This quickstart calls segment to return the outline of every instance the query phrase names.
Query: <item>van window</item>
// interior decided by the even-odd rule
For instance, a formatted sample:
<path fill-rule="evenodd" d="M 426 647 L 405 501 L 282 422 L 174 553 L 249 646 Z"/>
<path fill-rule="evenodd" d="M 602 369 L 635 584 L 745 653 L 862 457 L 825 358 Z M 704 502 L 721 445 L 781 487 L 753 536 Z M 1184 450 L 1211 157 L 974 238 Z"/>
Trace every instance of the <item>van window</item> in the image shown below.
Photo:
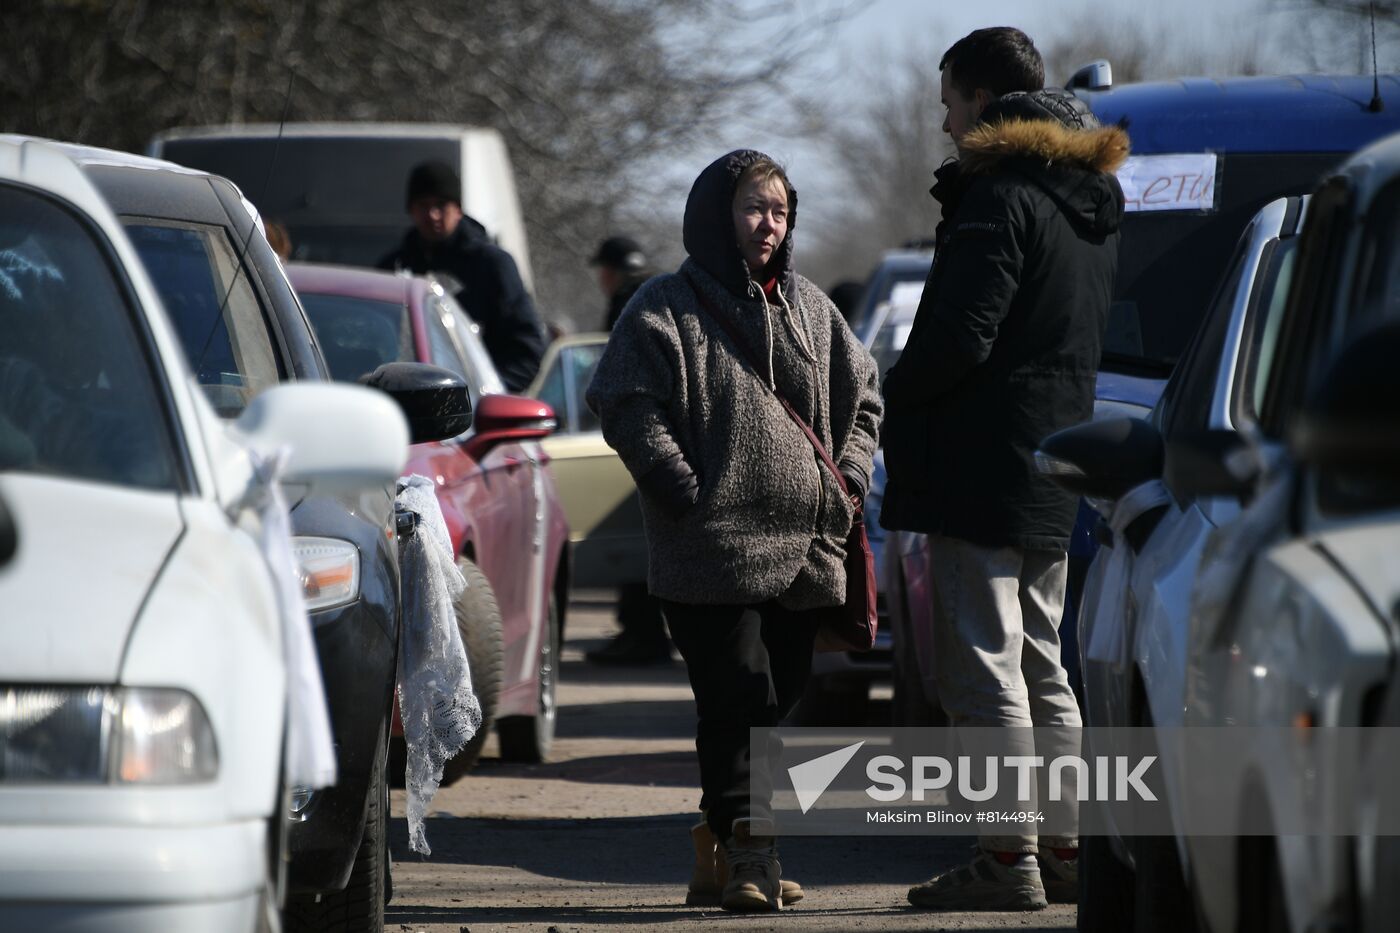
<path fill-rule="evenodd" d="M 263 309 L 223 227 L 141 219 L 127 219 L 124 225 L 174 324 L 194 375 L 219 414 L 227 418 L 238 417 L 255 394 L 278 383 L 282 370 Z"/>

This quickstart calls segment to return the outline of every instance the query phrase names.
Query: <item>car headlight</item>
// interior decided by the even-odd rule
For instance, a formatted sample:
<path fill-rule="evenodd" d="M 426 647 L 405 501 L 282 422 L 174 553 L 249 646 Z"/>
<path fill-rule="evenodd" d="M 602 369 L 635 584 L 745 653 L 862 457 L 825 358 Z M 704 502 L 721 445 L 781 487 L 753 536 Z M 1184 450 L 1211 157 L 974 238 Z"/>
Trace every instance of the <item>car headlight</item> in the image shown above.
<path fill-rule="evenodd" d="M 218 770 L 217 749 L 211 724 L 199 701 L 185 691 L 170 689 L 81 687 L 0 687 L 0 783 L 53 783 L 182 784 L 214 780 Z"/>
<path fill-rule="evenodd" d="M 298 575 L 301 580 L 307 611 L 314 612 L 344 605 L 356 600 L 360 593 L 360 556 L 358 548 L 353 543 L 339 539 L 305 536 L 295 536 L 292 541 L 292 550 L 298 564 Z"/>

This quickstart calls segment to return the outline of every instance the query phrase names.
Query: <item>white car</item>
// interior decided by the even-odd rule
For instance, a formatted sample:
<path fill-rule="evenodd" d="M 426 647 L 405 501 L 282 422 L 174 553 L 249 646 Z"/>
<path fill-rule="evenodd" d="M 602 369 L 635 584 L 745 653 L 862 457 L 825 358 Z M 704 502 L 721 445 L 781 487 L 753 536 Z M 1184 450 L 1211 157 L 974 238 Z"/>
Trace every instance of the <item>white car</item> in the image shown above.
<path fill-rule="evenodd" d="M 1078 624 L 1086 726 L 1178 728 L 1188 723 L 1187 685 L 1191 597 L 1201 569 L 1201 554 L 1214 530 L 1235 520 L 1240 512 L 1239 495 L 1207 495 L 1180 485 L 1181 471 L 1164 470 L 1163 450 L 1208 431 L 1224 437 L 1257 430 L 1260 397 L 1277 341 L 1307 198 L 1277 199 L 1262 209 L 1246 228 L 1198 333 L 1177 365 L 1158 404 L 1147 418 L 1107 418 L 1059 432 L 1041 444 L 1041 468 L 1067 487 L 1090 498 L 1118 528 L 1111 543 L 1099 550 L 1088 576 Z M 1152 917 L 1188 930 L 1194 918 L 1183 869 L 1189 857 L 1184 836 L 1085 837 L 1081 854 L 1084 882 L 1079 923 L 1084 930 L 1126 931 Z M 1174 820 L 1181 814 L 1183 788 L 1191 779 L 1171 742 L 1158 749 Z"/>
<path fill-rule="evenodd" d="M 283 768 L 289 688 L 282 619 L 263 546 L 254 457 L 290 450 L 282 480 L 305 488 L 382 485 L 396 477 L 406 457 L 408 433 L 403 417 L 389 397 L 360 388 L 325 385 L 280 385 L 258 396 L 236 422 L 221 421 L 190 376 L 179 340 L 121 225 L 81 171 L 56 147 L 35 141 L 0 140 L 0 496 L 8 508 L 15 551 L 0 567 L 0 930 L 250 930 L 275 927 L 286 781 Z"/>

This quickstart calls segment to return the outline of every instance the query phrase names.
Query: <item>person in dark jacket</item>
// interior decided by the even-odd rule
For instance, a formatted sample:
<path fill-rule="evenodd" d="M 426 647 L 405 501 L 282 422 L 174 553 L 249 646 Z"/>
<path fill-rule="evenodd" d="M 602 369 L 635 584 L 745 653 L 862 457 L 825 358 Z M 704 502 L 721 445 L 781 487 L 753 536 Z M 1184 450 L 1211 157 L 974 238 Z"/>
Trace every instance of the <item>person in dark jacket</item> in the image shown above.
<path fill-rule="evenodd" d="M 880 520 L 886 528 L 927 533 L 934 608 L 935 671 L 941 703 L 955 726 L 1080 726 L 1079 711 L 1060 660 L 1059 632 L 1068 568 L 1066 550 L 1078 502 L 1036 472 L 1033 453 L 1044 436 L 1092 417 L 1095 383 L 1115 273 L 1123 197 L 1113 172 L 1128 156 L 1128 136 L 1119 128 L 1100 128 L 1084 105 L 1066 91 L 1044 90 L 1041 57 L 1022 31 L 1005 27 L 975 31 L 949 48 L 940 64 L 946 122 L 960 157 L 939 170 L 932 193 L 942 206 L 935 256 L 905 350 L 885 378 L 885 460 L 889 476 Z M 1038 838 L 1033 832 L 982 837 L 974 863 L 910 890 L 915 905 L 947 909 L 1037 909 L 1051 899 L 1073 901 L 1077 887 L 1077 836 L 1066 834 Z"/>
<path fill-rule="evenodd" d="M 544 328 L 513 259 L 506 251 L 493 243 L 482 225 L 461 210 L 461 181 L 450 165 L 432 160 L 417 165 L 410 174 L 407 187 L 407 208 L 415 226 L 406 234 L 398 249 L 380 260 L 379 268 L 410 271 L 416 274 L 445 273 L 457 281 L 459 289 L 454 298 L 481 328 L 483 343 L 508 390 L 517 393 L 529 385 L 537 372 L 546 346 Z"/>
<path fill-rule="evenodd" d="M 650 592 L 662 599 L 672 638 L 686 662 L 698 713 L 697 740 L 705 823 L 693 829 L 699 861 L 686 901 L 738 911 L 772 911 L 800 897 L 800 888 L 780 878 L 771 808 L 772 779 L 760 755 L 750 758 L 750 727 L 774 727 L 795 705 L 809 677 L 818 620 L 813 610 L 845 603 L 845 542 L 858 516 L 857 506 L 776 397 L 785 397 L 821 440 L 851 488 L 862 495 L 871 477 L 881 409 L 875 364 L 824 293 L 792 269 L 792 227 L 797 197 L 783 170 L 761 153 L 740 149 L 713 162 L 694 182 L 683 217 L 687 258 L 677 273 L 650 278 L 624 309 L 586 394 L 606 437 L 638 484 L 648 543 Z M 728 880 L 721 891 L 715 885 L 719 857 L 727 864 Z"/>
<path fill-rule="evenodd" d="M 622 631 L 603 646 L 585 653 L 587 661 L 601 665 L 642 666 L 671 663 L 671 644 L 666 632 L 660 601 L 649 594 L 644 580 L 619 586 L 617 602 L 617 619 Z M 650 275 L 647 259 L 640 245 L 628 236 L 612 236 L 602 242 L 589 263 L 596 268 L 599 286 L 609 304 L 604 329 L 612 331 L 626 305 Z"/>
<path fill-rule="evenodd" d="M 599 286 L 609 303 L 604 329 L 612 332 L 627 303 L 650 276 L 646 255 L 638 243 L 628 236 L 613 236 L 603 241 L 591 261 L 597 272 Z"/>

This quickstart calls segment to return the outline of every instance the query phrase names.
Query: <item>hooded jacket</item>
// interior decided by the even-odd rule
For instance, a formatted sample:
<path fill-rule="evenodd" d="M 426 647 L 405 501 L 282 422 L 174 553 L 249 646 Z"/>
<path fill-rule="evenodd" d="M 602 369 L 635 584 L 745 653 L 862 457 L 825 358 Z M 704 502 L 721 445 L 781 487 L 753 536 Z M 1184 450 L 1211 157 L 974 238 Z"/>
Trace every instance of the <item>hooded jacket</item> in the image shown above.
<path fill-rule="evenodd" d="M 461 284 L 454 298 L 481 328 L 483 343 L 507 388 L 514 393 L 524 390 L 536 375 L 546 347 L 544 331 L 532 300 L 509 253 L 492 242 L 482 224 L 465 214 L 452 234 L 439 244 L 425 241 L 415 228 L 408 231 L 398 249 L 380 260 L 379 268 L 410 271 L 419 275 L 435 272 L 447 273 Z"/>
<path fill-rule="evenodd" d="M 654 277 L 644 284 L 623 311 L 587 392 L 587 401 L 600 417 L 604 437 L 638 482 L 649 550 L 649 588 L 655 596 L 682 603 L 748 605 L 775 599 L 791 610 L 841 604 L 845 596 L 844 547 L 855 509 L 773 394 L 775 387 L 811 425 L 843 472 L 864 489 L 869 483 L 881 412 L 875 364 L 824 294 L 792 268 L 792 225 L 769 266 L 778 281 L 770 298 L 751 280 L 734 232 L 732 202 L 738 178 L 762 153 L 741 149 L 706 167 L 692 188 L 684 215 L 684 243 L 688 256 L 677 273 Z M 723 315 L 746 344 L 741 352 L 712 314 Z"/>
<path fill-rule="evenodd" d="M 935 256 L 905 349 L 886 377 L 885 461 L 889 476 L 881 516 L 883 527 L 952 536 L 987 546 L 1064 550 L 1073 524 L 1078 500 L 1035 472 L 1034 453 L 1041 440 L 1054 431 L 1092 418 L 1095 384 L 1116 269 L 1123 196 L 1113 172 L 1127 157 L 1129 142 L 1123 129 L 1098 127 L 1079 102 L 1059 91 L 1006 95 L 987 109 L 982 124 L 963 139 L 963 159 L 940 170 L 932 193 L 944 207 Z"/>

